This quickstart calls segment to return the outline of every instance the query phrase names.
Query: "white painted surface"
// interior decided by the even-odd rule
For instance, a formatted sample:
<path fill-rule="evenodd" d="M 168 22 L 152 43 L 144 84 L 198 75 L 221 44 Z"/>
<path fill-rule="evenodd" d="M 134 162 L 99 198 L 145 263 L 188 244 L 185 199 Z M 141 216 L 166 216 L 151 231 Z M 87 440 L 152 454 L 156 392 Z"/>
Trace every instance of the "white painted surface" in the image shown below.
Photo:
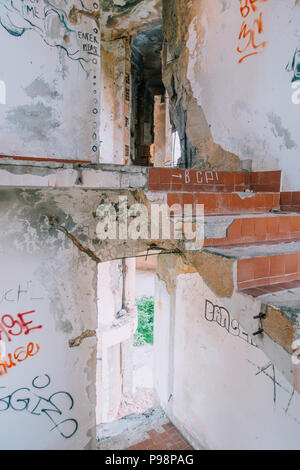
<path fill-rule="evenodd" d="M 163 406 L 178 427 L 188 435 L 197 447 L 201 444 L 210 449 L 300 449 L 300 397 L 262 351 L 253 346 L 241 329 L 239 337 L 236 330 L 230 333 L 213 320 L 208 309 L 205 319 L 205 304 L 207 300 L 222 307 L 222 301 L 213 294 L 202 281 L 198 274 L 188 274 L 177 277 L 176 295 L 169 296 L 164 281 L 157 281 L 156 323 L 155 330 L 155 390 Z M 172 331 L 172 321 L 174 325 L 174 334 L 168 338 L 166 331 Z M 170 305 L 173 301 L 175 306 L 170 311 Z"/>
<path fill-rule="evenodd" d="M 95 399 L 92 386 L 96 338 L 85 339 L 79 348 L 69 348 L 68 341 L 80 334 L 84 328 L 95 328 L 93 316 L 88 304 L 89 294 L 84 293 L 86 286 L 82 286 L 81 294 L 85 307 L 84 321 L 81 317 L 81 305 L 73 289 L 79 289 L 75 279 L 69 277 L 67 264 L 79 274 L 84 275 L 85 270 L 76 263 L 61 255 L 62 264 L 53 262 L 46 257 L 32 256 L 23 252 L 21 257 L 1 253 L 1 265 L 7 268 L 0 273 L 1 296 L 0 301 L 0 316 L 3 323 L 3 314 L 9 314 L 16 320 L 17 314 L 34 310 L 31 314 L 24 316 L 25 322 L 32 322 L 27 328 L 42 327 L 31 331 L 26 335 L 26 328 L 17 336 L 9 335 L 10 342 L 2 331 L 1 335 L 6 344 L 6 360 L 10 365 L 9 354 L 18 356 L 21 362 L 12 359 L 16 365 L 6 370 L 0 364 L 0 421 L 1 425 L 0 442 L 0 449 L 42 449 L 59 449 L 80 450 L 89 444 L 93 433 Z M 26 359 L 22 348 L 33 343 L 33 356 Z M 10 330 L 16 334 L 21 330 L 17 324 Z M 4 318 L 8 325 L 9 318 Z"/>
<path fill-rule="evenodd" d="M 173 347 L 171 342 L 173 336 L 170 329 L 171 313 L 171 297 L 169 296 L 164 282 L 159 280 L 157 275 L 155 278 L 155 287 L 154 338 L 154 348 L 153 371 L 154 375 L 153 378 L 155 395 L 157 395 L 160 403 L 165 410 L 167 410 L 169 397 L 170 397 L 172 387 L 169 386 L 169 377 L 172 376 L 173 370 L 171 369 L 170 352 Z"/>
<path fill-rule="evenodd" d="M 81 2 L 56 0 L 50 4 L 45 0 L 15 1 L 4 0 L 0 1 L 0 37 L 1 49 L 0 53 L 1 67 L 0 80 L 6 84 L 6 104 L 0 106 L 1 154 L 98 161 L 99 95 L 98 88 L 100 67 L 99 62 L 99 32 L 95 20 L 83 15 L 77 25 L 73 24 L 68 17 L 72 6 L 82 9 Z M 88 0 L 85 7 L 95 12 L 95 6 L 99 3 Z"/>
<path fill-rule="evenodd" d="M 149 270 L 139 270 L 139 268 L 136 272 L 136 296 L 137 298 L 148 297 L 154 297 L 155 291 L 155 271 Z"/>
<path fill-rule="evenodd" d="M 255 3 L 256 10 L 243 19 L 240 12 L 240 3 L 236 0 L 206 0 L 202 1 L 194 0 L 198 12 L 190 24 L 187 45 L 189 53 L 188 78 L 198 103 L 203 109 L 215 142 L 226 150 L 234 153 L 244 160 L 253 159 L 253 170 L 283 170 L 283 189 L 300 189 L 299 183 L 300 167 L 299 154 L 300 138 L 299 119 L 300 107 L 292 102 L 292 95 L 298 92 L 292 88 L 293 71 L 286 71 L 287 64 L 291 65 L 295 51 L 300 43 L 299 25 L 300 17 L 300 5 L 293 0 L 271 0 Z M 266 41 L 266 46 L 255 49 L 249 47 L 245 52 L 262 51 L 258 54 L 251 56 L 239 63 L 244 54 L 238 53 L 237 48 L 244 49 L 249 41 L 250 34 L 243 40 L 239 41 L 239 35 L 244 20 L 249 28 L 255 28 L 255 45 Z M 263 30 L 262 34 L 257 34 L 257 24 L 252 24 L 258 17 L 262 13 Z"/>

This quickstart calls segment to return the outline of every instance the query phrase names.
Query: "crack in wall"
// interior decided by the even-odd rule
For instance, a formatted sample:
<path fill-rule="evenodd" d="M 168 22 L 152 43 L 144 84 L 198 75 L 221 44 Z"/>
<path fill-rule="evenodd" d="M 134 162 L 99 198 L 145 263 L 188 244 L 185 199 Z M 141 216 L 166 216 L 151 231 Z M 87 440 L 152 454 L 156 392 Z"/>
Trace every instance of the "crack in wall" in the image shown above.
<path fill-rule="evenodd" d="M 69 346 L 70 348 L 79 347 L 84 339 L 97 336 L 96 335 L 96 331 L 94 330 L 85 330 L 81 335 L 73 339 L 69 340 Z"/>
<path fill-rule="evenodd" d="M 82 252 L 84 253 L 97 263 L 101 263 L 101 259 L 89 248 L 83 245 L 76 236 L 68 232 L 68 230 L 57 222 L 57 217 L 53 214 L 49 214 L 47 215 L 50 226 L 60 231 L 65 234 L 68 239 Z"/>

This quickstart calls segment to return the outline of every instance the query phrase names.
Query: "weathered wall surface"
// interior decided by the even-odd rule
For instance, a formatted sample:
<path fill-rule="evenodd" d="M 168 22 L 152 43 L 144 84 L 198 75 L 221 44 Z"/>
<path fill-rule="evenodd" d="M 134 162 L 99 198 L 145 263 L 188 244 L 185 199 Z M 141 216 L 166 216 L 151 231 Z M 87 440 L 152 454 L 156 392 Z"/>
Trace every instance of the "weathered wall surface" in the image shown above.
<path fill-rule="evenodd" d="M 253 169 L 283 169 L 283 188 L 288 189 L 299 189 L 299 156 L 300 134 L 297 117 L 299 110 L 299 89 L 293 87 L 299 86 L 299 55 L 296 51 L 299 47 L 299 32 L 300 6 L 298 1 L 271 0 L 252 2 L 233 0 L 194 0 L 183 6 L 182 2 L 165 0 L 164 5 L 164 21 L 166 30 L 165 67 L 164 77 L 173 108 L 173 118 L 179 127 L 182 139 L 186 138 L 187 157 L 192 165 L 209 168 L 247 168 L 252 160 Z"/>
<path fill-rule="evenodd" d="M 6 104 L 0 104 L 1 154 L 49 158 L 57 158 L 98 161 L 99 129 L 98 117 L 100 108 L 99 97 L 100 52 L 99 48 L 100 36 L 97 16 L 92 16 L 99 11 L 98 2 L 87 1 L 84 9 L 81 2 L 56 0 L 50 3 L 45 0 L 12 1 L 4 0 L 0 2 L 0 18 L 1 66 L 0 80 L 6 85 Z"/>
<path fill-rule="evenodd" d="M 63 233 L 56 232 L 48 225 L 46 215 L 55 208 L 70 229 L 76 230 L 80 225 L 79 221 L 86 208 L 84 198 L 70 198 L 56 192 L 2 188 L 0 194 L 0 231 L 1 235 L 0 252 L 2 270 L 0 276 L 0 335 L 6 349 L 5 360 L 2 356 L 0 367 L 0 418 L 1 426 L 0 449 L 92 449 L 95 445 L 95 418 L 96 396 L 95 389 L 96 367 L 96 348 L 97 306 L 96 301 L 97 279 L 97 264 L 78 249 Z"/>
<path fill-rule="evenodd" d="M 197 273 L 179 273 L 177 257 L 173 256 L 168 261 L 160 260 L 156 288 L 156 305 L 155 309 L 156 321 L 154 336 L 155 348 L 155 388 L 157 396 L 170 417 L 198 448 L 202 445 L 210 449 L 300 449 L 300 398 L 298 394 L 264 353 L 256 346 L 254 341 L 234 318 L 232 312 L 225 308 L 222 301 L 203 281 Z M 167 263 L 168 272 L 174 275 L 172 282 L 161 280 L 165 277 L 162 268 L 163 263 Z M 229 322 L 225 324 L 220 318 L 228 317 Z M 230 329 L 224 328 L 229 323 Z"/>

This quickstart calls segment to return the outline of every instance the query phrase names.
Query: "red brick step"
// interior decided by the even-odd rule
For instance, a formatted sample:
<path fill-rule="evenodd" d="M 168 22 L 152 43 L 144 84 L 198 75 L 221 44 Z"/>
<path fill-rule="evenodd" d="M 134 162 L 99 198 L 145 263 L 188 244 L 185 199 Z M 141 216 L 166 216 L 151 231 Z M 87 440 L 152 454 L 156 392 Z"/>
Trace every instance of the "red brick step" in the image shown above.
<path fill-rule="evenodd" d="M 204 204 L 204 215 L 225 215 L 245 213 L 264 213 L 269 212 L 272 210 L 279 210 L 279 205 L 280 193 L 196 193 L 192 194 L 188 193 L 168 193 L 167 200 L 169 207 L 175 204 L 179 204 L 182 208 L 186 205 L 193 205 L 193 213 L 196 214 L 196 204 Z"/>
<path fill-rule="evenodd" d="M 191 170 L 187 170 L 175 168 L 150 168 L 148 171 L 148 189 L 152 191 L 173 192 L 242 192 L 251 190 L 254 192 L 280 192 L 281 171 L 245 172 L 240 171 L 230 172 Z"/>

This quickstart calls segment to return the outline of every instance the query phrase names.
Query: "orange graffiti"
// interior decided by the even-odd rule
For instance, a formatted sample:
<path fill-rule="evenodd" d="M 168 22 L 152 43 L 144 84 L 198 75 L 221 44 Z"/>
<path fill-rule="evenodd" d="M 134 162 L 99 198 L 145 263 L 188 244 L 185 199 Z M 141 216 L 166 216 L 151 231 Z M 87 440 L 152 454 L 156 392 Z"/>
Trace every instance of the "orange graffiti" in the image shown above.
<path fill-rule="evenodd" d="M 263 14 L 261 11 L 257 17 L 253 17 L 253 14 L 257 13 L 258 7 L 257 3 L 264 3 L 269 0 L 238 0 L 240 4 L 240 12 L 243 19 L 240 32 L 238 38 L 242 42 L 241 46 L 237 47 L 237 52 L 244 55 L 239 59 L 239 63 L 243 62 L 246 58 L 260 53 L 262 49 L 267 45 L 266 40 L 259 43 L 256 40 L 256 35 L 261 35 L 263 32 Z M 251 22 L 251 26 L 244 20 L 249 17 Z"/>
<path fill-rule="evenodd" d="M 38 353 L 40 348 L 38 344 L 36 344 L 31 342 L 26 346 L 16 348 L 13 354 L 9 353 L 7 355 L 8 359 L 1 357 L 0 364 L 0 376 L 7 373 L 8 369 L 14 367 L 19 363 L 24 361 L 30 357 L 34 356 Z"/>

